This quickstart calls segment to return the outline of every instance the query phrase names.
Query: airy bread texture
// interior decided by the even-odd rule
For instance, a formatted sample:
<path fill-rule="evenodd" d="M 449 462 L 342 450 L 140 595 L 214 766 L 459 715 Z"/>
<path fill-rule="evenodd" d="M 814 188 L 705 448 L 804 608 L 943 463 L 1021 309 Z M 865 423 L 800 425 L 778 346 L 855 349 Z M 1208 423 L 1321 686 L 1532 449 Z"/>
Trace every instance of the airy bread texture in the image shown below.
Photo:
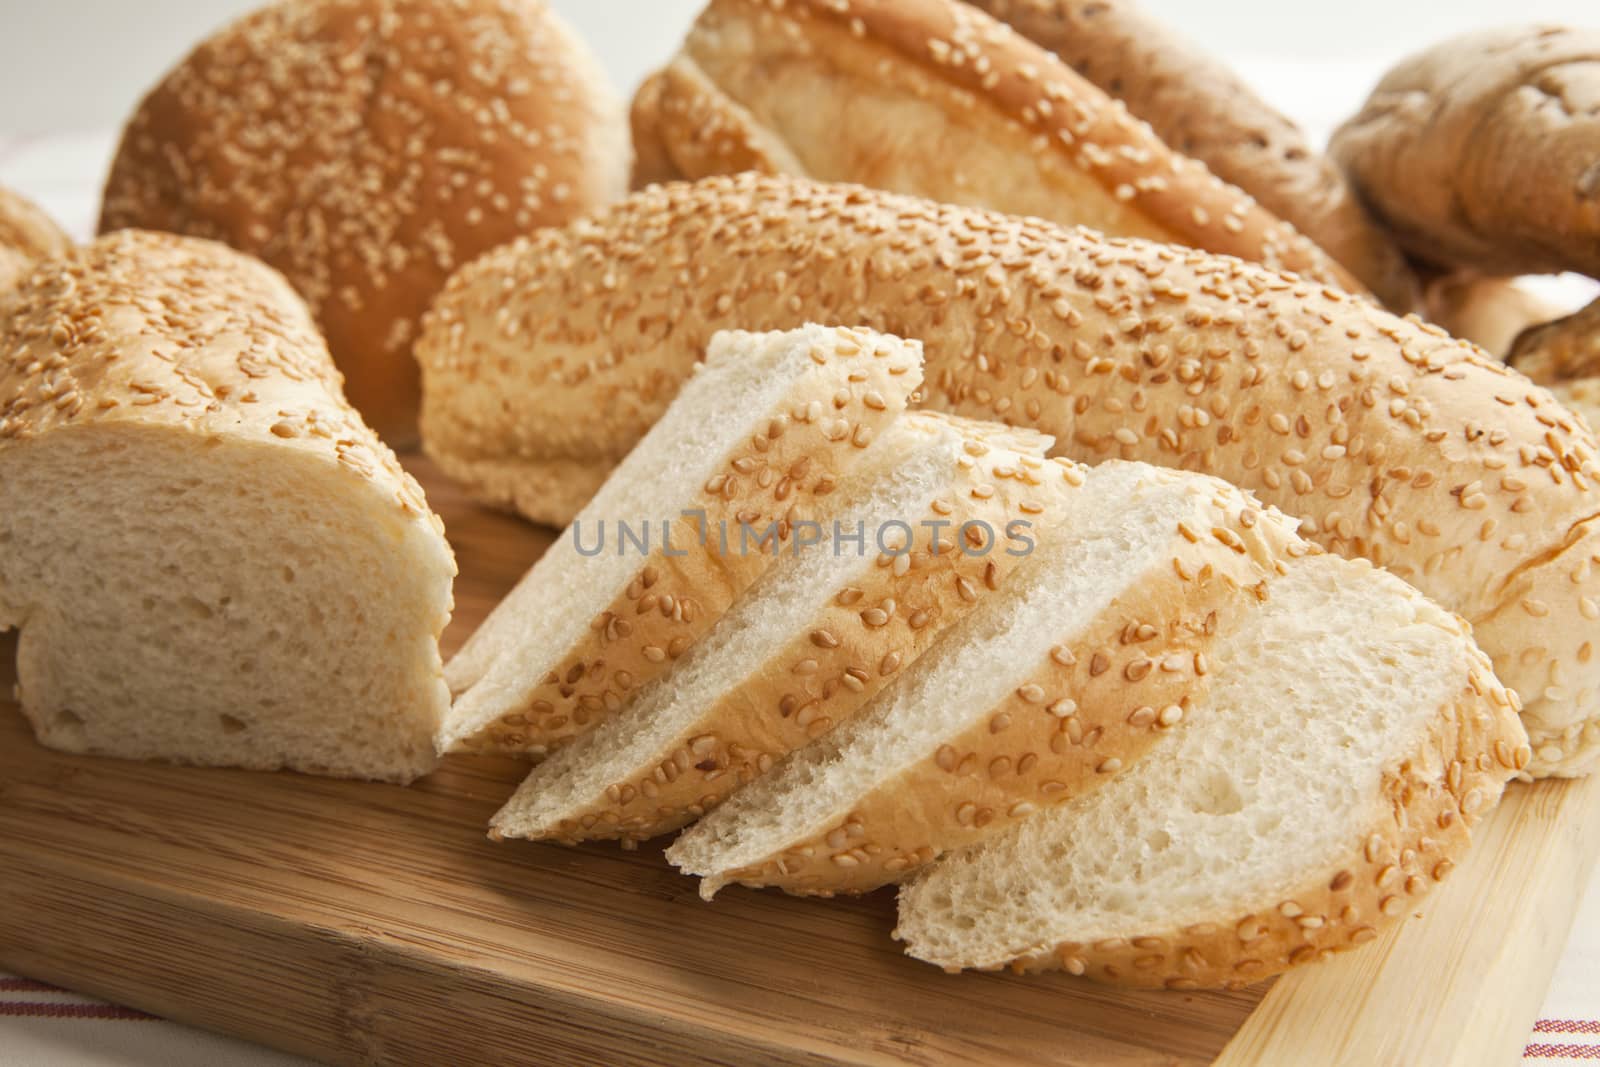
<path fill-rule="evenodd" d="M 49 216 L 35 204 L 11 190 L 0 185 L 0 294 L 16 285 L 34 261 L 66 254 L 72 247 L 72 241 Z"/>
<path fill-rule="evenodd" d="M 491 823 L 494 836 L 558 839 L 569 843 L 592 838 L 646 839 L 690 823 L 787 754 L 844 721 L 893 680 L 980 599 L 1000 589 L 1069 505 L 1084 473 L 1066 460 L 1043 460 L 1050 438 L 922 411 L 895 421 L 836 495 L 841 502 L 830 525 L 844 531 L 866 531 L 860 549 L 830 533 L 822 543 L 778 560 L 674 669 L 625 709 L 538 766 Z"/>
<path fill-rule="evenodd" d="M 455 700 L 438 740 L 440 751 L 477 750 L 541 756 L 625 707 L 640 687 L 671 667 L 772 563 L 778 553 L 792 550 L 796 524 L 830 517 L 836 488 L 904 409 L 922 380 L 921 345 L 865 331 L 809 325 L 787 333 L 759 335 L 728 331 L 712 337 L 706 359 L 667 411 L 570 526 L 450 661 L 446 675 Z"/>
<path fill-rule="evenodd" d="M 1118 98 L 1172 148 L 1205 164 L 1213 173 L 1257 199 L 1268 210 L 1295 226 L 1356 276 L 1394 311 L 1411 311 L 1418 299 L 1417 280 L 1396 244 L 1360 204 L 1341 171 L 1306 140 L 1305 134 L 1223 63 L 1145 11 L 1135 0 L 972 0 L 979 7 L 1053 53 L 1110 96 Z"/>
<path fill-rule="evenodd" d="M 668 860 L 701 880 L 704 898 L 731 882 L 811 894 L 867 891 L 898 879 L 946 851 L 973 843 L 1036 811 L 1097 788 L 1160 744 L 1176 724 L 1201 708 L 1218 620 L 1255 604 L 1255 590 L 1285 559 L 1316 550 L 1293 534 L 1293 523 L 1218 479 L 1111 461 L 1093 469 L 1056 526 L 1041 529 L 1039 546 L 999 595 L 977 606 L 860 715 L 783 761 L 684 833 L 667 852 Z"/>
<path fill-rule="evenodd" d="M 1198 163 L 1175 153 L 1144 123 L 1052 55 L 973 7 L 951 0 L 711 0 L 671 65 L 637 96 L 631 119 L 643 162 L 637 179 L 698 178 L 753 169 L 847 182 L 1163 241 L 1228 253 L 1360 292 L 1360 283 L 1300 233 Z"/>
<path fill-rule="evenodd" d="M 622 194 L 626 187 L 628 156 L 624 110 L 585 44 L 539 0 L 287 0 L 262 8 L 204 41 L 147 95 L 127 123 L 105 190 L 101 230 L 139 227 L 213 238 L 258 256 L 284 273 L 308 302 L 349 385 L 350 397 L 371 424 L 396 445 L 415 441 L 419 383 L 411 352 L 421 314 L 455 268 L 518 234 L 565 222 Z"/>
<path fill-rule="evenodd" d="M 1397 579 L 1366 564 L 1324 556 L 1297 561 L 1267 587 L 1265 603 L 1226 622 L 1214 648 L 1211 686 L 1199 714 L 1186 716 L 1169 741 L 1104 788 L 1047 811 L 920 873 L 901 890 L 897 935 L 911 955 L 948 968 L 1060 970 L 1115 984 L 1181 989 L 1223 985 L 1234 988 L 1375 938 L 1380 930 L 1410 915 L 1470 845 L 1470 830 L 1530 757 L 1513 703 L 1462 624 Z"/>
<path fill-rule="evenodd" d="M 1600 31 L 1548 26 L 1525 26 L 1476 32 L 1452 38 L 1399 62 L 1377 85 L 1359 113 L 1336 131 L 1329 148 L 1365 200 L 1414 256 L 1426 262 L 1502 275 L 1579 271 L 1600 278 L 1600 65 Z"/>
<path fill-rule="evenodd" d="M 1432 279 L 1425 287 L 1423 316 L 1454 336 L 1473 343 L 1498 358 L 1509 359 L 1515 342 L 1527 331 L 1561 317 L 1564 309 L 1523 287 L 1513 278 L 1482 277 L 1460 272 Z M 1517 368 L 1537 382 L 1549 384 L 1524 366 Z"/>
<path fill-rule="evenodd" d="M 732 325 L 781 330 L 821 315 L 925 340 L 929 380 L 923 403 L 951 412 L 1036 427 L 1055 436 L 1059 453 L 1087 462 L 1120 457 L 1219 475 L 1303 520 L 1302 532 L 1332 551 L 1381 563 L 1471 622 L 1502 679 L 1522 694 L 1537 774 L 1579 774 L 1600 757 L 1600 668 L 1590 624 L 1600 615 L 1600 532 L 1585 522 L 1600 510 L 1595 437 L 1545 390 L 1435 327 L 1398 318 L 1359 299 L 1237 260 L 856 188 L 747 175 L 653 188 L 578 226 L 539 234 L 495 251 L 455 278 L 440 302 L 441 324 L 426 352 L 433 453 L 488 455 L 545 475 L 559 462 L 607 469 L 638 440 L 688 374 L 711 332 Z M 602 413 L 575 421 L 573 409 Z"/>
<path fill-rule="evenodd" d="M 42 743 L 69 751 L 409 782 L 434 766 L 432 738 L 448 702 L 437 643 L 451 611 L 454 558 L 419 488 L 344 400 L 338 376 L 303 304 L 277 273 L 211 242 L 124 230 L 36 268 L 10 298 L 0 322 L 0 629 L 19 628 L 19 701 Z"/>

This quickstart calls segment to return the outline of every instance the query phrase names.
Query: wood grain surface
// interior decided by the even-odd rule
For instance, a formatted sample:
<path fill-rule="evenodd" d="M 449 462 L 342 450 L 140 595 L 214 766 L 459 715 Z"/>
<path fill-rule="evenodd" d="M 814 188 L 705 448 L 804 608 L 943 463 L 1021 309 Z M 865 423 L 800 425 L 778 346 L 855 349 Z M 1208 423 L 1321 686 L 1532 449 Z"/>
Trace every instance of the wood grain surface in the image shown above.
<path fill-rule="evenodd" d="M 520 777 L 512 761 L 455 759 L 414 788 L 71 757 L 38 748 L 13 705 L 0 701 L 0 967 L 332 1063 L 437 1064 L 1190 1064 L 1268 1065 L 1515 1064 L 1600 850 L 1600 780 L 1518 787 L 1484 825 L 1473 852 L 1417 918 L 1371 946 L 1242 993 L 1142 993 L 1105 989 L 1064 976 L 946 975 L 902 956 L 892 940 L 892 895 L 831 902 L 730 889 L 709 906 L 661 860 L 660 850 L 489 843 L 483 825 Z M 414 461 L 462 561 L 451 651 L 550 542 L 551 533 L 471 506 L 421 460 Z M 0 637 L 0 692 L 10 693 L 15 640 Z"/>

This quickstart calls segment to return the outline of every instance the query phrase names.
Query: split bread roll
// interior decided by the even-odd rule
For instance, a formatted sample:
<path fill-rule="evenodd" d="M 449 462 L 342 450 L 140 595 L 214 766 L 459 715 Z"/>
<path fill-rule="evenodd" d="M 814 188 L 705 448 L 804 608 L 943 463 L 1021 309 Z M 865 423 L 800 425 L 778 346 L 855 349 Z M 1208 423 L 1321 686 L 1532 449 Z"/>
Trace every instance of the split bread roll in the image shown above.
<path fill-rule="evenodd" d="M 975 8 L 953 0 L 711 0 L 669 67 L 646 83 L 634 103 L 632 122 L 642 166 L 637 179 L 698 178 L 753 169 L 867 186 L 1196 247 L 1249 259 L 1358 292 L 1361 283 L 1289 225 L 1194 160 L 1178 155 L 1124 107 L 1046 51 Z"/>
<path fill-rule="evenodd" d="M 445 673 L 455 700 L 437 741 L 440 752 L 470 750 L 539 755 L 581 734 L 622 708 L 640 688 L 685 653 L 782 552 L 792 551 L 796 524 L 831 515 L 833 493 L 901 412 L 923 379 L 920 345 L 865 331 L 811 325 L 786 333 L 763 335 L 728 332 L 712 337 L 706 358 L 666 412 L 590 503 L 451 660 Z"/>
<path fill-rule="evenodd" d="M 562 224 L 624 193 L 629 159 L 624 107 L 586 46 L 541 0 L 291 0 L 269 4 L 205 40 L 154 87 L 129 119 L 107 181 L 100 230 L 136 227 L 214 238 L 253 254 L 282 271 L 309 304 L 348 383 L 349 397 L 371 425 L 397 446 L 415 441 L 420 386 L 411 351 L 421 315 L 453 270 L 488 249 L 540 226 Z"/>
<path fill-rule="evenodd" d="M 1600 758 L 1600 669 L 1592 629 L 1600 614 L 1600 544 L 1595 437 L 1543 389 L 1434 327 L 1395 317 L 1361 300 L 1232 259 L 855 188 L 751 175 L 646 190 L 576 227 L 545 232 L 493 252 L 453 278 L 424 346 L 429 451 L 526 469 L 530 482 L 579 465 L 596 482 L 641 438 L 718 328 L 785 329 L 824 315 L 926 342 L 927 406 L 1034 427 L 1056 436 L 1058 453 L 1087 462 L 1120 457 L 1217 474 L 1304 521 L 1302 532 L 1332 551 L 1380 562 L 1471 623 L 1502 679 L 1522 695 L 1537 775 L 1581 773 Z"/>
<path fill-rule="evenodd" d="M 1425 262 L 1502 275 L 1550 273 L 1573 269 L 1600 278 L 1600 56 L 1600 31 L 1546 26 L 1524 26 L 1475 32 L 1449 39 L 1400 62 L 1377 85 L 1359 113 L 1335 132 L 1329 148 L 1363 198 L 1411 253 Z"/>
<path fill-rule="evenodd" d="M 11 190 L 0 185 L 0 295 L 18 283 L 31 265 L 36 261 L 66 254 L 72 247 L 72 241 L 49 216 L 35 204 Z"/>
<path fill-rule="evenodd" d="M 1090 470 L 1055 536 L 1045 538 L 1000 594 L 982 602 L 858 716 L 776 766 L 686 831 L 665 853 L 683 872 L 698 876 L 706 899 L 730 881 L 809 894 L 867 891 L 894 881 L 949 850 L 969 845 L 1038 810 L 1093 790 L 1158 747 L 1180 721 L 1202 711 L 1215 630 L 1223 619 L 1254 604 L 1258 587 L 1287 559 L 1316 550 L 1294 534 L 1292 521 L 1217 479 L 1112 461 Z"/>
<path fill-rule="evenodd" d="M 893 680 L 973 605 L 988 595 L 1003 595 L 1010 575 L 1055 529 L 1083 481 L 1082 469 L 1066 460 L 1043 460 L 1049 437 L 920 411 L 897 419 L 835 496 L 840 503 L 821 542 L 800 553 L 785 553 L 672 671 L 622 711 L 539 765 L 490 824 L 496 837 L 643 840 L 680 827 L 708 811 L 786 754 L 844 721 Z"/>
<path fill-rule="evenodd" d="M 1203 163 L 1221 178 L 1256 198 L 1265 208 L 1295 226 L 1350 271 L 1394 311 L 1411 311 L 1418 299 L 1417 280 L 1395 242 L 1362 206 L 1340 169 L 1313 146 L 1295 124 L 1265 101 L 1229 67 L 1145 11 L 1135 0 L 974 0 L 974 4 L 1060 57 L 1079 74 L 1122 103 L 1172 148 Z"/>
<path fill-rule="evenodd" d="M 1211 684 L 1202 714 L 1188 715 L 1165 744 L 1101 789 L 1047 811 L 919 873 L 900 890 L 898 937 L 912 956 L 949 968 L 1060 970 L 1114 984 L 1181 989 L 1209 986 L 1242 987 L 1290 967 L 1374 939 L 1380 930 L 1409 916 L 1468 848 L 1471 828 L 1529 759 L 1511 694 L 1501 687 L 1462 624 L 1392 576 L 1364 564 L 1325 556 L 1298 561 L 1268 585 L 1263 604 L 1226 622 L 1213 651 Z"/>
<path fill-rule="evenodd" d="M 0 322 L 0 629 L 18 628 L 18 698 L 41 743 L 67 751 L 407 782 L 434 766 L 432 738 L 448 701 L 436 642 L 450 616 L 455 559 L 420 489 L 344 400 L 338 374 L 301 301 L 276 272 L 211 242 L 125 230 L 36 268 L 9 299 Z"/>

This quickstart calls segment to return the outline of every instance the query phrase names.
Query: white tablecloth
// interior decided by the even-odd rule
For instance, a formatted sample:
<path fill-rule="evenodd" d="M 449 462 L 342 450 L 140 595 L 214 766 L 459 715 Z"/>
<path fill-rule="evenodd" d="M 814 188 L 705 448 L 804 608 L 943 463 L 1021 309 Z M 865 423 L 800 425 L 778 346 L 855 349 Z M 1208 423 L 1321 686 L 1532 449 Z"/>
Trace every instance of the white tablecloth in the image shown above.
<path fill-rule="evenodd" d="M 156 1019 L 22 978 L 0 976 L 0 1067 L 215 1067 L 288 1067 L 304 1060 Z M 101 178 L 112 143 L 106 134 L 60 135 L 46 139 L 0 140 L 0 182 L 35 199 L 74 234 L 85 238 L 93 231 Z M 1526 1058 L 1530 1061 L 1600 1062 L 1600 878 L 1595 879 L 1576 924 L 1541 1017 L 1528 1039 Z M 1580 296 L 1585 290 L 1581 283 L 1567 290 Z"/>

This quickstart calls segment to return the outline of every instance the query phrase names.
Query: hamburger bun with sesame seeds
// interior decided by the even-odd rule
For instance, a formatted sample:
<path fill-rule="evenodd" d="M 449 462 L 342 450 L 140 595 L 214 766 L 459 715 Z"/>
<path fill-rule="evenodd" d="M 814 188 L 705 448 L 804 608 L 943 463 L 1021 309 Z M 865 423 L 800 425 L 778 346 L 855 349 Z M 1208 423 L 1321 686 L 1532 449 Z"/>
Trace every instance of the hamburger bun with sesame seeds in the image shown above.
<path fill-rule="evenodd" d="M 1340 169 L 1314 148 L 1296 125 L 1270 105 L 1226 65 L 1145 11 L 1136 0 L 974 0 L 975 6 L 1004 21 L 1026 37 L 1053 52 L 1080 75 L 1117 99 L 1175 150 L 1200 161 L 1221 178 L 1256 198 L 1263 207 L 1289 222 L 1350 270 L 1392 310 L 1410 312 L 1418 301 L 1417 280 L 1395 242 L 1362 206 Z"/>
<path fill-rule="evenodd" d="M 72 241 L 48 215 L 35 204 L 11 190 L 0 185 L 0 294 L 18 283 L 31 265 L 38 260 L 65 254 L 72 248 Z"/>
<path fill-rule="evenodd" d="M 411 352 L 421 315 L 453 269 L 503 242 L 542 226 L 562 224 L 622 194 L 628 175 L 627 131 L 624 110 L 586 46 L 539 0 L 282 0 L 233 23 L 197 47 L 146 96 L 127 123 L 105 190 L 100 230 L 137 227 L 213 238 L 253 254 L 282 271 L 311 306 L 356 405 L 368 422 L 397 447 L 415 443 L 419 382 Z"/>
<path fill-rule="evenodd" d="M 1505 784 L 1530 758 L 1513 703 L 1462 624 L 1394 577 L 1361 561 L 1324 556 L 1296 561 L 1266 586 L 1263 604 L 1226 620 L 1214 647 L 1210 690 L 1165 744 L 1101 789 L 1035 815 L 918 873 L 900 891 L 897 936 L 910 955 L 950 969 L 1062 970 L 1112 984 L 1177 989 L 1248 985 L 1281 971 L 1366 942 L 1413 913 L 1468 849 L 1471 826 L 1497 803 Z"/>
<path fill-rule="evenodd" d="M 123 230 L 35 268 L 7 300 L 0 321 L 0 630 L 18 628 L 18 701 L 42 744 L 70 752 L 407 782 L 434 767 L 432 738 L 448 701 L 437 643 L 452 607 L 453 555 L 419 488 L 343 398 L 337 373 L 302 301 L 276 272 L 219 244 L 164 234 Z"/>
<path fill-rule="evenodd" d="M 927 363 L 924 406 L 1036 428 L 1056 437 L 1056 452 L 1085 463 L 1120 457 L 1222 476 L 1303 521 L 1302 533 L 1334 553 L 1377 561 L 1471 622 L 1503 681 L 1521 694 L 1537 775 L 1583 773 L 1600 759 L 1600 672 L 1593 629 L 1600 613 L 1600 472 L 1592 431 L 1541 387 L 1435 327 L 1398 317 L 1340 292 L 1230 258 L 862 189 L 784 177 L 744 175 L 648 189 L 574 227 L 544 232 L 491 253 L 452 280 L 421 353 L 428 389 L 424 420 L 432 454 L 519 470 L 529 482 L 575 467 L 596 478 L 620 459 L 658 416 L 718 328 L 787 329 L 821 315 L 924 341 Z"/>
<path fill-rule="evenodd" d="M 839 506 L 838 487 L 871 456 L 922 381 L 921 345 L 868 331 L 812 325 L 788 332 L 759 335 L 730 331 L 712 336 L 706 358 L 665 413 L 562 535 L 479 627 L 445 670 L 455 701 L 438 737 L 439 750 L 540 756 L 592 729 L 624 708 L 644 685 L 671 668 L 783 552 L 794 552 L 799 524 L 826 522 Z"/>
<path fill-rule="evenodd" d="M 1528 24 L 1484 30 L 1453 37 L 1402 60 L 1385 75 L 1356 114 L 1333 133 L 1329 150 L 1364 200 L 1414 258 L 1430 264 L 1499 275 L 1578 271 L 1600 279 L 1600 30 Z"/>
<path fill-rule="evenodd" d="M 539 765 L 491 823 L 494 836 L 577 841 L 599 837 L 637 842 L 679 828 L 708 811 L 783 756 L 853 715 L 983 597 L 1005 594 L 1009 577 L 1054 529 L 1084 480 L 1081 468 L 1065 460 L 1045 461 L 1049 437 L 927 412 L 913 412 L 898 419 L 837 491 L 836 529 L 863 535 L 857 544 L 830 533 L 801 553 L 783 555 L 675 668 L 622 711 Z"/>
<path fill-rule="evenodd" d="M 868 891 L 899 879 L 948 850 L 972 844 L 1037 811 L 1094 790 L 1163 745 L 1184 718 L 1202 712 L 1215 632 L 1233 613 L 1254 611 L 1260 587 L 1286 561 L 1317 550 L 1294 534 L 1292 521 L 1215 478 L 1114 461 L 1088 470 L 1085 483 L 998 595 L 983 600 L 856 717 L 798 751 L 691 827 L 666 851 L 669 861 L 699 878 L 706 898 L 731 881 L 813 895 Z"/>
<path fill-rule="evenodd" d="M 1125 108 L 1048 52 L 977 9 L 953 0 L 711 0 L 666 71 L 647 82 L 634 105 L 632 123 L 644 165 L 639 179 L 659 179 L 667 158 L 679 177 L 692 179 L 753 169 L 845 182 L 1091 227 L 1115 235 L 1144 237 L 1234 255 L 1361 293 L 1362 284 L 1291 226 L 1196 161 L 1178 154 Z"/>

